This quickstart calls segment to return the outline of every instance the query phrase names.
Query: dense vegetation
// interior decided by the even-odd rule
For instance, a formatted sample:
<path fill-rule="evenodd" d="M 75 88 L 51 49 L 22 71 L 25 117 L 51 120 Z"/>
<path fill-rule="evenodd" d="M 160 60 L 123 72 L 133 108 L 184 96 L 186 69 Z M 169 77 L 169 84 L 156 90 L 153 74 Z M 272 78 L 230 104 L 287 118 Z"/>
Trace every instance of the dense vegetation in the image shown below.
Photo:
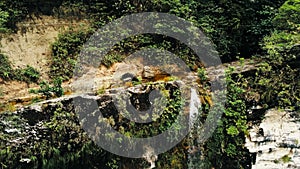
<path fill-rule="evenodd" d="M 195 165 L 205 168 L 250 168 L 249 155 L 244 146 L 245 135 L 247 135 L 247 110 L 255 101 L 266 107 L 288 108 L 299 112 L 300 98 L 300 54 L 300 0 L 260 0 L 256 1 L 232 0 L 225 1 L 207 0 L 172 1 L 168 0 L 151 0 L 147 1 L 133 0 L 113 0 L 109 1 L 91 0 L 87 1 L 75 0 L 62 0 L 53 2 L 49 0 L 41 2 L 36 0 L 30 1 L 17 1 L 1 0 L 0 5 L 0 32 L 5 33 L 13 32 L 17 30 L 16 24 L 32 15 L 52 15 L 58 17 L 68 17 L 87 18 L 92 24 L 89 29 L 76 30 L 74 29 L 61 33 L 56 42 L 52 44 L 52 59 L 50 75 L 58 85 L 51 87 L 43 81 L 41 85 L 41 90 L 35 91 L 50 97 L 52 91 L 61 97 L 63 91 L 60 86 L 62 80 L 69 80 L 73 75 L 73 70 L 76 63 L 77 56 L 83 44 L 96 29 L 115 19 L 128 14 L 147 11 L 166 12 L 176 15 L 194 23 L 194 25 L 202 29 L 205 34 L 210 37 L 223 61 L 229 62 L 241 58 L 251 58 L 260 59 L 260 65 L 252 75 L 233 74 L 229 69 L 227 79 L 227 85 L 228 91 L 225 111 L 214 134 L 202 147 L 204 159 L 198 161 Z M 94 167 L 99 167 L 96 157 L 101 157 L 106 168 L 120 168 L 123 163 L 131 164 L 140 163 L 142 168 L 145 162 L 139 159 L 128 159 L 110 154 L 99 148 L 95 148 L 94 144 L 87 141 L 85 146 L 75 142 L 59 150 L 51 148 L 47 154 L 42 142 L 33 151 L 44 152 L 41 157 L 34 157 L 37 166 L 43 165 L 51 167 L 64 165 L 73 166 L 80 160 L 88 163 L 79 164 Z M 151 35 L 146 34 L 125 39 L 114 47 L 114 51 L 110 52 L 102 62 L 106 66 L 110 66 L 115 62 L 121 61 L 125 57 L 136 50 L 146 46 L 166 49 L 180 56 L 193 70 L 199 70 L 199 76 L 203 77 L 202 65 L 191 50 L 176 40 L 165 36 Z M 0 53 L 0 78 L 6 80 L 20 80 L 28 82 L 39 82 L 39 73 L 30 66 L 19 70 L 14 70 L 6 56 Z M 182 168 L 187 159 L 185 145 L 190 140 L 186 139 L 175 148 L 159 156 L 158 168 Z M 53 128 L 55 140 L 58 145 L 62 135 L 67 135 L 59 126 L 69 124 L 65 127 L 73 128 L 72 124 L 64 123 L 66 115 L 73 118 L 67 111 L 59 109 L 55 112 L 47 127 Z M 80 150 L 74 153 L 71 146 L 82 146 Z M 3 168 L 10 168 L 11 163 L 1 163 Z M 259 94 L 259 99 L 251 99 L 253 94 Z M 70 154 L 61 155 L 60 151 L 70 152 Z M 171 116 L 166 116 L 165 120 L 169 123 Z M 137 135 L 144 135 L 143 130 L 138 133 L 133 133 Z M 6 158 L 6 162 L 14 158 L 19 158 L 15 157 Z M 6 149 L 0 152 L 8 154 Z M 64 119 L 58 122 L 57 118 Z"/>
<path fill-rule="evenodd" d="M 28 65 L 25 68 L 13 69 L 11 63 L 8 58 L 8 57 L 2 54 L 0 54 L 0 59 L 1 63 L 0 68 L 0 78 L 4 79 L 5 80 L 16 80 L 23 81 L 29 83 L 34 82 L 37 83 L 40 77 L 40 73 L 34 68 Z"/>
<path fill-rule="evenodd" d="M 300 89 L 299 80 L 299 61 L 300 57 L 299 53 L 300 49 L 300 12 L 299 8 L 300 2 L 299 0 L 287 0 L 279 9 L 279 11 L 272 21 L 273 25 L 275 25 L 274 31 L 269 35 L 264 37 L 263 41 L 261 43 L 262 48 L 268 53 L 262 56 L 265 59 L 256 75 L 249 84 L 254 91 L 262 91 L 261 96 L 264 103 L 271 106 L 288 107 L 292 109 L 299 108 L 299 93 Z"/>

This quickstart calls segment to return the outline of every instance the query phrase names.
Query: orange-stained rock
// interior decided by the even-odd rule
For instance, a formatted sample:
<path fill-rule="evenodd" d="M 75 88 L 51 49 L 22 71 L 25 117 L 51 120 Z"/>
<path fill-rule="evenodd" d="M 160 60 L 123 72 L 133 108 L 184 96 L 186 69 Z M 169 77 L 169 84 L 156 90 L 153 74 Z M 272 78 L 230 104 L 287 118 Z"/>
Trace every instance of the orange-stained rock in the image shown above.
<path fill-rule="evenodd" d="M 145 66 L 143 70 L 142 75 L 143 82 L 156 81 L 168 81 L 168 79 L 171 75 L 164 71 L 163 71 L 156 67 Z"/>

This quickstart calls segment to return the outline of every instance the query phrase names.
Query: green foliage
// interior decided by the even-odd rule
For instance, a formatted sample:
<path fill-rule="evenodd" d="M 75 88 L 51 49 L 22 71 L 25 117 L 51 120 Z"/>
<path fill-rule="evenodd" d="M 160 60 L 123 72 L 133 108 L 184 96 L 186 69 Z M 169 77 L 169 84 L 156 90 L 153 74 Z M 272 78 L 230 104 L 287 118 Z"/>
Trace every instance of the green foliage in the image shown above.
<path fill-rule="evenodd" d="M 137 77 L 137 81 L 132 81 L 132 83 L 135 87 L 135 85 L 139 85 L 142 84 L 142 77 Z"/>
<path fill-rule="evenodd" d="M 82 129 L 80 125 L 71 100 L 64 100 L 63 102 L 59 102 L 55 105 L 49 104 L 42 105 L 43 113 L 43 121 L 38 121 L 38 125 L 43 124 L 43 127 L 29 126 L 27 119 L 24 119 L 24 114 L 29 114 L 30 118 L 36 118 L 34 112 L 24 112 L 17 114 L 13 114 L 5 113 L 0 116 L 0 121 L 4 121 L 9 123 L 8 125 L 21 131 L 18 136 L 10 133 L 4 133 L 0 135 L 0 160 L 4 166 L 10 166 L 7 168 L 22 168 L 25 164 L 30 168 L 102 168 L 106 169 L 117 168 L 122 168 L 126 166 L 132 166 L 129 168 L 145 168 L 149 165 L 144 159 L 131 159 L 114 155 L 102 149 L 93 143 Z M 186 153 L 181 144 L 164 153 L 158 159 L 157 164 L 157 168 L 161 169 L 168 168 L 185 168 Z M 123 131 L 119 128 L 115 128 L 121 132 L 131 132 L 136 136 L 144 136 L 156 131 L 152 128 L 160 127 L 168 128 L 165 122 L 172 122 L 176 117 L 172 116 L 171 112 L 176 110 L 177 105 L 175 103 L 179 104 L 175 97 L 175 101 L 169 100 L 171 103 L 169 113 L 164 116 L 162 120 L 163 125 L 159 126 L 153 125 L 148 127 L 148 124 L 142 126 L 132 123 L 128 126 L 123 123 L 125 130 Z M 6 144 L 12 139 L 21 137 L 26 138 L 32 134 L 21 130 L 27 127 L 31 128 L 38 133 L 38 140 L 29 140 L 22 146 L 15 146 L 15 144 Z M 5 124 L 0 124 L 0 132 L 6 128 Z M 20 159 L 31 159 L 28 163 L 24 162 L 20 162 Z M 113 113 L 110 108 L 107 112 Z M 176 97 L 179 97 L 178 92 L 172 91 L 177 93 Z M 118 121 L 115 121 L 116 125 L 118 125 Z M 126 128 L 131 126 L 134 128 Z M 158 121 L 156 124 L 160 124 Z"/>
<path fill-rule="evenodd" d="M 199 77 L 201 82 L 206 82 L 208 80 L 208 76 L 206 72 L 205 68 L 199 68 L 197 74 L 198 72 L 198 77 Z"/>
<path fill-rule="evenodd" d="M 300 99 L 300 90 L 299 81 L 296 80 L 300 78 L 299 69 L 294 69 L 287 65 L 284 67 L 278 67 L 273 65 L 267 64 L 263 64 L 258 70 L 255 77 L 247 77 L 249 88 L 254 92 L 260 93 L 260 103 L 265 104 L 271 107 L 289 108 L 293 110 L 298 107 Z"/>
<path fill-rule="evenodd" d="M 76 113 L 72 111 L 72 107 L 69 103 L 65 105 L 59 104 L 54 108 L 47 107 L 43 110 L 50 116 L 43 121 L 42 129 L 37 129 L 40 127 L 34 127 L 34 131 L 39 133 L 39 140 L 31 140 L 25 143 L 21 143 L 22 146 L 17 146 L 14 144 L 5 144 L 10 142 L 10 139 L 27 137 L 28 132 L 23 131 L 24 127 L 33 127 L 28 125 L 26 120 L 19 113 L 18 115 L 10 113 L 1 114 L 0 120 L 7 122 L 16 129 L 22 131 L 17 133 L 8 133 L 2 132 L 0 136 L 0 166 L 3 168 L 14 168 L 19 169 L 24 167 L 33 169 L 40 168 L 50 169 L 55 168 L 103 168 L 108 169 L 110 168 L 103 167 L 113 158 L 116 163 L 118 162 L 117 158 L 95 145 L 82 130 L 80 125 L 79 125 Z M 4 131 L 6 126 L 1 123 L 0 127 L 0 131 Z M 20 162 L 25 158 L 29 162 Z"/>
<path fill-rule="evenodd" d="M 44 1 L 32 0 L 28 1 L 28 0 L 21 1 L 13 0 L 1 0 L 0 3 L 0 33 L 11 32 L 17 32 L 17 28 L 16 24 L 19 22 L 24 20 L 33 15 L 46 15 L 53 14 L 53 9 L 61 5 L 62 1 L 52 1 L 48 0 Z"/>
<path fill-rule="evenodd" d="M 278 107 L 285 108 L 287 107 L 293 110 L 297 108 L 300 100 L 299 75 L 299 61 L 300 57 L 299 55 L 300 33 L 299 19 L 300 13 L 298 6 L 299 6 L 299 0 L 287 0 L 280 8 L 278 13 L 273 21 L 277 29 L 269 36 L 265 36 L 262 46 L 267 51 L 266 60 L 261 65 L 256 74 L 256 78 L 250 78 L 250 85 L 252 90 L 260 91 L 262 102 L 263 102 L 271 107 Z"/>
<path fill-rule="evenodd" d="M 96 93 L 97 95 L 101 95 L 105 93 L 106 90 L 103 86 L 102 88 L 98 89 Z"/>
<path fill-rule="evenodd" d="M 289 155 L 283 155 L 285 156 L 281 157 L 281 160 L 285 163 L 287 163 L 291 161 L 291 157 L 287 156 Z"/>
<path fill-rule="evenodd" d="M 246 106 L 244 94 L 245 94 L 244 86 L 244 82 L 240 80 L 233 80 L 231 76 L 234 69 L 229 69 L 227 72 L 227 92 L 226 96 L 225 112 L 222 117 L 217 128 L 212 136 L 205 144 L 205 154 L 206 160 L 203 161 L 207 165 L 206 168 L 234 168 L 238 169 L 246 167 L 247 163 L 247 150 L 244 146 L 245 140 L 245 136 L 247 132 L 247 125 Z"/>
<path fill-rule="evenodd" d="M 249 57 L 258 52 L 261 52 L 259 45 L 259 41 L 273 29 L 271 21 L 275 14 L 277 7 L 279 7 L 283 0 L 273 1 L 264 0 L 262 1 L 236 1 L 230 0 L 228 1 L 206 1 L 196 3 L 197 8 L 197 12 L 195 15 L 197 19 L 197 23 L 216 45 L 217 50 L 224 61 L 229 61 L 236 58 L 236 56 Z"/>
<path fill-rule="evenodd" d="M 81 1 L 77 0 L 47 1 L 40 2 L 36 1 L 29 3 L 21 1 L 13 1 L 3 0 L 0 4 L 0 25 L 5 29 L 15 28 L 16 22 L 23 20 L 27 15 L 51 14 L 55 13 L 58 17 L 67 16 L 88 17 L 91 21 L 94 27 L 98 28 L 115 19 L 133 13 L 154 11 L 170 13 L 192 22 L 197 26 L 201 27 L 205 33 L 209 36 L 216 45 L 218 51 L 222 58 L 228 61 L 240 55 L 244 57 L 248 57 L 255 53 L 260 51 L 258 44 L 262 37 L 270 32 L 273 28 L 271 22 L 277 9 L 283 2 L 283 0 L 269 1 L 270 0 L 254 1 L 221 1 L 205 0 L 195 1 L 197 0 L 183 1 L 158 0 L 140 1 L 121 0 L 103 1 L 97 0 Z"/>
<path fill-rule="evenodd" d="M 115 19 L 133 13 L 154 11 L 170 13 L 192 22 L 197 26 L 199 26 L 212 40 L 216 46 L 219 53 L 224 60 L 229 61 L 240 55 L 244 57 L 249 57 L 257 52 L 260 52 L 259 41 L 273 29 L 272 20 L 278 7 L 284 2 L 283 0 L 269 1 L 271 0 L 253 1 L 221 1 L 205 0 L 195 1 L 197 0 L 183 1 L 157 0 L 142 1 L 118 0 L 107 1 L 105 2 L 98 0 L 91 0 L 87 2 L 75 1 L 75 3 L 70 3 L 72 1 L 64 0 L 62 4 L 69 6 L 80 6 L 82 11 L 89 15 L 94 27 L 98 28 Z M 156 38 L 156 42 L 160 42 Z"/>
<path fill-rule="evenodd" d="M 76 31 L 70 30 L 60 35 L 59 34 L 57 41 L 53 43 L 51 48 L 52 50 L 52 61 L 50 69 L 50 76 L 55 79 L 55 78 L 62 77 L 63 80 L 69 80 L 73 75 L 74 68 L 77 61 L 77 57 L 80 51 L 81 47 L 87 39 L 89 34 L 89 31 L 84 30 Z"/>
<path fill-rule="evenodd" d="M 0 87 L 0 97 L 2 97 L 4 95 L 2 87 Z"/>
<path fill-rule="evenodd" d="M 300 44 L 300 0 L 287 0 L 279 9 L 279 11 L 273 21 L 273 24 L 276 25 L 276 29 L 271 35 L 264 38 L 263 48 L 268 52 L 267 58 L 276 62 L 281 63 L 295 59 L 298 54 L 291 51 L 294 47 Z"/>
<path fill-rule="evenodd" d="M 54 96 L 59 97 L 63 95 L 64 93 L 64 91 L 61 85 L 62 85 L 62 78 L 61 78 L 54 79 L 53 84 L 54 85 L 51 85 L 47 82 L 46 81 L 42 81 L 40 84 L 40 89 L 32 89 L 31 88 L 30 93 L 34 93 L 36 94 L 40 93 L 48 99 Z"/>
<path fill-rule="evenodd" d="M 146 125 L 139 124 L 130 122 L 128 122 L 124 119 L 122 119 L 122 121 L 126 121 L 127 124 L 119 127 L 119 132 L 124 134 L 125 135 L 139 137 L 141 138 L 146 137 L 153 136 L 163 132 L 169 129 L 169 127 L 175 123 L 176 121 L 177 116 L 181 109 L 182 108 L 183 100 L 181 97 L 180 92 L 178 89 L 170 88 L 166 88 L 163 84 L 159 86 L 152 85 L 152 87 L 155 87 L 160 89 L 166 92 L 164 92 L 166 99 L 164 98 L 157 100 L 153 102 L 155 108 L 155 104 L 159 104 L 165 101 L 166 105 L 166 106 L 163 112 L 160 116 L 156 113 L 162 113 L 160 112 L 153 112 L 152 117 L 152 121 L 150 124 Z M 119 123 L 121 117 L 117 118 L 113 118 L 113 114 L 109 115 L 111 116 L 106 117 L 106 120 L 110 122 L 113 126 L 118 126 L 120 122 Z M 180 129 L 187 126 L 179 126 L 178 124 L 178 129 Z M 118 103 L 121 105 L 125 104 L 124 107 L 127 104 L 122 102 Z M 174 138 L 168 138 L 171 139 L 177 138 L 176 134 L 173 135 Z M 179 123 L 174 124 L 176 125 Z M 126 108 L 123 109 L 126 110 Z"/>
<path fill-rule="evenodd" d="M 108 162 L 107 165 L 110 169 L 118 169 L 119 168 L 119 164 L 118 163 L 120 162 L 115 159 L 110 159 L 112 160 Z"/>
<path fill-rule="evenodd" d="M 184 145 L 186 142 L 186 140 L 183 140 L 182 142 L 177 145 L 177 146 L 166 152 L 158 156 L 158 160 L 156 162 L 156 168 L 159 169 L 164 169 L 168 168 L 177 169 L 188 168 L 186 163 L 187 159 L 186 154 L 186 150 L 184 149 Z"/>
<path fill-rule="evenodd" d="M 43 11 L 45 4 L 56 4 L 47 8 L 49 14 L 53 8 L 58 12 L 63 9 L 62 13 L 87 13 L 92 21 L 93 27 L 98 28 L 115 19 L 128 14 L 148 11 L 167 12 L 176 15 L 192 22 L 199 27 L 211 38 L 223 60 L 229 61 L 241 57 L 249 57 L 256 53 L 265 54 L 266 62 L 262 62 L 256 74 L 246 79 L 242 76 L 237 74 L 234 80 L 229 70 L 230 76 L 227 77 L 227 85 L 228 89 L 226 107 L 224 114 L 214 134 L 205 145 L 203 153 L 206 158 L 204 168 L 242 168 L 246 166 L 247 152 L 243 146 L 247 127 L 245 93 L 245 89 L 260 93 L 260 103 L 272 106 L 289 107 L 293 110 L 300 102 L 299 68 L 292 67 L 291 62 L 299 60 L 299 30 L 300 0 L 288 0 L 281 6 L 284 0 L 236 1 L 191 0 L 187 1 L 153 0 L 145 1 L 116 0 L 108 1 L 95 0 L 83 1 L 77 0 L 73 1 L 67 0 L 41 3 L 34 1 L 34 5 L 19 1 L 2 0 L 0 4 L 0 32 L 6 32 L 15 27 L 16 22 L 20 21 L 30 14 Z M 94 157 L 112 158 L 101 165 L 86 165 L 94 167 L 105 166 L 109 168 L 120 168 L 120 161 L 127 159 L 110 155 L 102 150 L 97 148 L 89 141 L 79 150 L 75 148 L 79 143 L 75 139 L 68 135 L 75 126 L 67 120 L 75 115 L 68 111 L 56 110 L 50 122 L 45 126 L 53 130 L 51 140 L 55 146 L 47 147 L 48 141 L 40 141 L 38 145 L 31 150 L 26 149 L 25 154 L 27 153 L 36 166 L 43 166 L 44 168 L 65 167 L 71 164 L 76 165 L 82 160 L 91 161 L 86 159 Z M 41 93 L 50 99 L 53 95 L 60 96 L 64 93 L 61 86 L 62 80 L 69 80 L 73 75 L 73 70 L 82 45 L 91 33 L 90 29 L 77 31 L 71 30 L 59 35 L 58 40 L 52 44 L 52 58 L 50 76 L 55 79 L 62 78 L 54 81 L 52 85 L 46 82 L 42 82 L 39 89 L 31 92 Z M 120 61 L 127 55 L 144 47 L 152 47 L 167 50 L 179 56 L 191 67 L 197 64 L 197 58 L 189 48 L 174 39 L 159 35 L 142 35 L 128 38 L 115 45 L 113 49 L 101 62 L 108 67 L 114 63 Z M 160 118 L 152 124 L 147 126 L 131 123 L 116 128 L 125 135 L 141 137 L 155 135 L 166 130 L 174 121 L 182 103 L 178 92 L 165 90 L 166 96 L 176 96 L 168 99 L 168 106 Z M 31 67 L 20 70 L 13 70 L 7 58 L 1 54 L 0 77 L 5 80 L 18 78 L 15 72 L 27 82 L 32 81 L 37 82 L 39 78 L 39 73 Z M 179 155 L 175 155 L 175 151 L 180 151 L 175 149 L 164 154 L 157 163 L 158 168 L 184 168 L 182 162 L 185 152 L 181 150 Z M 0 162 L 5 157 L 6 162 L 0 164 L 4 167 L 14 167 L 10 161 L 18 161 L 11 147 L 0 148 Z M 208 81 L 204 69 L 198 69 L 198 75 L 202 81 Z M 108 121 L 117 126 L 118 120 L 107 116 Z M 70 138 L 64 146 L 64 138 Z M 262 47 L 258 43 L 263 39 Z M 273 28 L 277 29 L 269 35 Z M 245 61 L 240 59 L 241 65 Z M 167 161 L 171 164 L 162 164 Z M 103 93 L 102 88 L 98 93 Z M 209 109 L 208 105 L 203 109 Z"/>
<path fill-rule="evenodd" d="M 292 53 L 290 52 L 293 47 L 300 44 L 300 29 L 298 32 L 290 33 L 292 32 L 280 31 L 274 31 L 270 36 L 266 36 L 264 39 L 264 44 L 263 48 L 268 52 L 267 58 L 275 64 L 281 64 L 284 62 L 288 61 L 295 60 L 298 53 Z"/>
<path fill-rule="evenodd" d="M 40 77 L 40 73 L 34 68 L 28 65 L 27 64 L 26 68 L 20 69 L 16 69 L 15 71 L 15 75 L 16 73 L 15 79 L 22 81 L 24 81 L 28 83 L 33 82 L 37 83 Z"/>
<path fill-rule="evenodd" d="M 300 22 L 300 1 L 298 0 L 287 0 L 279 9 L 279 11 L 273 21 L 277 29 L 282 30 L 298 30 L 299 32 Z"/>
<path fill-rule="evenodd" d="M 0 78 L 5 79 L 3 80 L 13 79 L 14 75 L 14 72 L 12 66 L 11 68 L 11 63 L 8 58 L 8 57 L 0 53 Z"/>
<path fill-rule="evenodd" d="M 103 59 L 102 58 L 101 63 L 107 67 L 109 67 L 113 65 L 113 63 L 121 62 L 124 58 L 124 57 L 117 53 L 113 54 L 109 54 L 105 55 Z"/>
<path fill-rule="evenodd" d="M 24 9 L 24 4 L 23 2 L 11 1 L 6 0 L 2 0 L 0 3 L 0 33 L 5 33 L 12 29 L 16 28 L 15 27 L 16 22 L 19 21 L 25 17 L 27 11 L 25 10 Z"/>
<path fill-rule="evenodd" d="M 8 31 L 8 30 L 5 25 L 8 21 L 9 17 L 9 13 L 6 11 L 2 11 L 1 7 L 0 9 L 0 33 L 4 33 Z"/>
<path fill-rule="evenodd" d="M 217 50 L 223 59 L 228 61 L 229 60 L 235 59 L 235 56 L 240 55 L 244 57 L 248 57 L 259 51 L 259 42 L 263 36 L 269 33 L 273 29 L 271 22 L 277 9 L 283 1 L 281 0 L 275 1 L 256 1 L 252 2 L 246 1 L 194 1 L 194 0 L 186 2 L 184 1 L 154 0 L 152 1 L 143 2 L 125 1 L 116 1 L 112 8 L 118 9 L 122 12 L 117 14 L 117 17 L 130 13 L 146 11 L 155 11 L 171 13 L 183 18 L 188 21 L 192 21 L 195 25 L 200 27 L 212 40 L 216 44 Z"/>
<path fill-rule="evenodd" d="M 27 66 L 26 68 L 20 69 L 16 69 L 14 70 L 11 65 L 11 63 L 8 58 L 8 57 L 2 54 L 0 54 L 0 78 L 4 79 L 5 80 L 13 80 L 24 81 L 28 83 L 33 82 L 37 83 L 40 77 L 40 73 L 34 68 L 28 65 Z"/>
<path fill-rule="evenodd" d="M 11 62 L 8 60 L 7 56 L 6 56 L 2 54 L 0 54 L 0 78 L 5 79 L 3 80 L 11 79 L 13 76 L 13 70 L 11 66 Z"/>

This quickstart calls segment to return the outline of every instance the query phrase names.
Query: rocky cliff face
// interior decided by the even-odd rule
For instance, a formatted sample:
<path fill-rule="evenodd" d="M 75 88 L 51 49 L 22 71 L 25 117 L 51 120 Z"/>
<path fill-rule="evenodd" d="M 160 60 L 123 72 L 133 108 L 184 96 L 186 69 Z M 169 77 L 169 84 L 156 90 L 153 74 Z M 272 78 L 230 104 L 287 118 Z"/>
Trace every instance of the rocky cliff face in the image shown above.
<path fill-rule="evenodd" d="M 131 126 L 126 119 L 121 117 L 114 103 L 113 97 L 120 95 L 120 92 L 127 92 L 132 105 L 139 111 L 150 105 L 143 105 L 147 103 L 151 104 L 151 94 L 149 97 L 150 90 L 155 90 L 159 87 L 165 86 L 164 88 L 165 94 L 169 96 L 172 101 L 177 100 L 173 94 L 178 87 L 177 82 L 169 82 L 167 83 L 151 84 L 147 86 L 139 85 L 134 87 L 113 89 L 107 91 L 103 94 L 98 96 L 88 94 L 72 95 L 45 101 L 22 108 L 14 112 L 2 112 L 0 118 L 0 161 L 4 168 L 38 168 L 53 165 L 66 165 L 70 163 L 76 167 L 76 165 L 88 167 L 89 164 L 81 164 L 85 162 L 93 163 L 93 167 L 101 168 L 106 159 L 103 157 L 110 157 L 110 153 L 98 148 L 91 148 L 96 152 L 91 153 L 90 147 L 91 143 L 91 137 L 88 137 L 86 132 L 82 128 L 88 125 L 90 130 L 97 128 L 100 115 L 94 112 L 88 113 L 76 114 L 74 109 L 87 110 L 91 110 L 89 102 L 94 102 L 106 120 L 112 125 L 114 129 L 121 132 L 121 128 L 126 131 L 131 132 L 129 128 L 134 128 L 144 130 L 138 126 Z M 156 158 L 152 161 L 145 154 L 145 159 L 154 167 Z M 161 123 L 164 124 L 164 120 L 158 120 L 157 124 Z M 79 100 L 78 105 L 74 104 L 74 100 Z M 138 168 L 145 168 L 145 166 L 141 166 Z M 93 158 L 99 158 L 94 161 Z M 153 125 L 157 125 L 154 121 Z M 144 126 L 149 127 L 149 125 Z"/>
<path fill-rule="evenodd" d="M 253 169 L 276 169 L 295 168 L 300 169 L 300 118 L 299 113 L 295 112 L 280 110 L 271 109 L 266 111 L 263 120 L 257 124 L 253 124 L 249 130 L 249 135 L 246 139 L 246 146 L 252 154 L 253 160 Z"/>

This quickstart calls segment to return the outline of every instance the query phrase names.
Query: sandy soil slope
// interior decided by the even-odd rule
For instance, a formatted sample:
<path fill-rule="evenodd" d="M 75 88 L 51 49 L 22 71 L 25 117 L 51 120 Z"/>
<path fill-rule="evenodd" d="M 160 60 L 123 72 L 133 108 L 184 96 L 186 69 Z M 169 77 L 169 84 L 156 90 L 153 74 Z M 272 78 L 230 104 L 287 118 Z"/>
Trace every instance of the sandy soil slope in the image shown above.
<path fill-rule="evenodd" d="M 39 16 L 39 18 L 33 18 L 23 22 L 18 23 L 18 32 L 14 34 L 6 35 L 0 41 L 1 45 L 0 49 L 2 54 L 3 53 L 8 56 L 13 64 L 14 68 L 22 68 L 27 66 L 25 65 L 29 65 L 39 70 L 42 76 L 41 79 L 47 80 L 49 79 L 47 73 L 49 71 L 49 67 L 51 59 L 51 45 L 56 39 L 60 33 L 70 28 L 80 29 L 88 26 L 89 24 L 87 20 L 58 19 L 53 17 L 47 16 Z M 0 80 L 0 87 L 2 95 L 0 98 L 0 102 L 6 101 L 18 97 L 23 97 L 28 95 L 29 88 L 37 87 L 39 86 L 35 84 L 27 85 L 26 83 L 13 81 L 7 82 Z"/>

